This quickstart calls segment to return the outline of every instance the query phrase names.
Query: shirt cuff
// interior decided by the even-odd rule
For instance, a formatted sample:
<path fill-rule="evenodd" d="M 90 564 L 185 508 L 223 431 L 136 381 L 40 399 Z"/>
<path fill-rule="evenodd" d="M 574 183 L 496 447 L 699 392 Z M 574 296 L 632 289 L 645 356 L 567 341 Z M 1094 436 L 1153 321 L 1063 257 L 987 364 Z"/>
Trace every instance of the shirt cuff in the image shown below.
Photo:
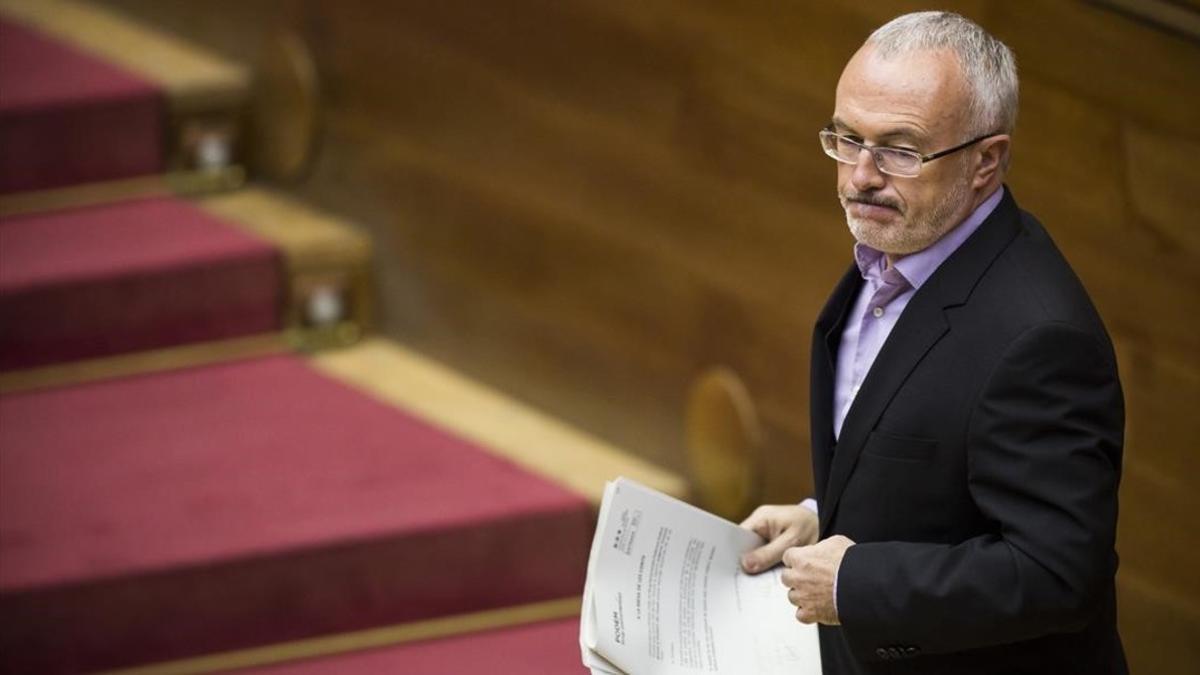
<path fill-rule="evenodd" d="M 805 498 L 800 504 L 800 506 L 807 508 L 815 514 L 819 515 L 818 505 L 816 500 L 813 498 Z"/>

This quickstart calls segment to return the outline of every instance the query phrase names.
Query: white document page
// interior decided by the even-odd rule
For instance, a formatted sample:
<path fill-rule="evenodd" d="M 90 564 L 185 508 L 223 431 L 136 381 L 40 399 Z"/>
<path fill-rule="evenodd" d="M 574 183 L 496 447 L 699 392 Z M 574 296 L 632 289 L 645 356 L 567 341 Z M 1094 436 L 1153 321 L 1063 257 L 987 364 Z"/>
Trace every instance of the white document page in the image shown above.
<path fill-rule="evenodd" d="M 751 577 L 740 570 L 739 556 L 762 544 L 759 536 L 711 514 L 623 478 L 609 484 L 603 502 L 589 566 L 581 626 L 581 641 L 585 664 L 596 673 L 624 672 L 633 675 L 667 675 L 699 673 L 817 675 L 821 672 L 816 626 L 799 624 L 780 578 L 780 567 Z"/>

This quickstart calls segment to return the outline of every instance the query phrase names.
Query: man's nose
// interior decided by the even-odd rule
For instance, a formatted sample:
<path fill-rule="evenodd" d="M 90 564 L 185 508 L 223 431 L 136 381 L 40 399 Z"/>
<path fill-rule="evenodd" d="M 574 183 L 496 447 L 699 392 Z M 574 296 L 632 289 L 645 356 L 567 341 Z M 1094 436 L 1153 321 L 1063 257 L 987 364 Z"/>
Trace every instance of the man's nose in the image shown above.
<path fill-rule="evenodd" d="M 886 184 L 886 176 L 879 170 L 873 155 L 869 150 L 864 148 L 860 151 L 857 162 L 853 168 L 851 179 L 853 185 L 859 192 L 880 189 Z"/>

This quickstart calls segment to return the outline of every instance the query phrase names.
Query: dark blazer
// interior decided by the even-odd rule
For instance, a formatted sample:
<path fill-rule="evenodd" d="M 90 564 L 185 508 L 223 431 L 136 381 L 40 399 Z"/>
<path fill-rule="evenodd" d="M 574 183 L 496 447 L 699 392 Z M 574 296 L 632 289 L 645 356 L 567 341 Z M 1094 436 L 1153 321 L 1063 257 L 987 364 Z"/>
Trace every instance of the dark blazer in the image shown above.
<path fill-rule="evenodd" d="M 812 452 L 822 538 L 841 533 L 858 543 L 846 552 L 837 577 L 840 627 L 820 627 L 825 675 L 849 673 L 1001 674 L 1127 673 L 1116 625 L 1114 591 L 1117 496 L 1123 441 L 1123 399 L 1110 340 L 1082 285 L 1041 225 L 1007 193 L 990 217 L 955 251 L 913 296 L 881 350 L 848 413 L 837 444 L 832 431 L 834 365 L 845 318 L 863 281 L 855 267 L 843 277 L 818 319 L 813 340 L 811 379 Z"/>

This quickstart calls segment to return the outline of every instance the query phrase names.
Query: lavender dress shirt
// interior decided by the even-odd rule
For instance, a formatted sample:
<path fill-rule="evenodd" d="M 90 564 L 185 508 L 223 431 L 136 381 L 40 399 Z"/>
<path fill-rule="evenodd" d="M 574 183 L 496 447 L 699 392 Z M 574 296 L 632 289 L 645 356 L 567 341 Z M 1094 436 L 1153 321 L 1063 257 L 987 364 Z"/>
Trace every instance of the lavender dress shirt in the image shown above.
<path fill-rule="evenodd" d="M 890 268 L 886 269 L 886 259 L 883 253 L 861 243 L 854 246 L 855 260 L 865 282 L 848 316 L 838 352 L 834 388 L 834 438 L 840 437 L 841 427 L 867 373 L 901 314 L 915 293 L 953 252 L 974 233 L 1000 202 L 1004 188 L 1000 187 L 987 198 L 958 226 L 951 230 L 926 249 L 901 258 Z"/>
<path fill-rule="evenodd" d="M 871 366 L 911 298 L 949 256 L 976 231 L 1001 201 L 1005 190 L 1001 186 L 987 198 L 960 224 L 924 250 L 902 257 L 889 270 L 883 253 L 861 243 L 854 245 L 855 261 L 864 279 L 864 283 L 848 316 L 841 338 L 835 373 L 834 392 L 834 435 L 838 439 L 845 418 Z M 802 505 L 816 512 L 818 503 L 811 498 L 803 500 Z M 834 607 L 837 611 L 837 577 L 835 571 L 834 588 Z"/>

